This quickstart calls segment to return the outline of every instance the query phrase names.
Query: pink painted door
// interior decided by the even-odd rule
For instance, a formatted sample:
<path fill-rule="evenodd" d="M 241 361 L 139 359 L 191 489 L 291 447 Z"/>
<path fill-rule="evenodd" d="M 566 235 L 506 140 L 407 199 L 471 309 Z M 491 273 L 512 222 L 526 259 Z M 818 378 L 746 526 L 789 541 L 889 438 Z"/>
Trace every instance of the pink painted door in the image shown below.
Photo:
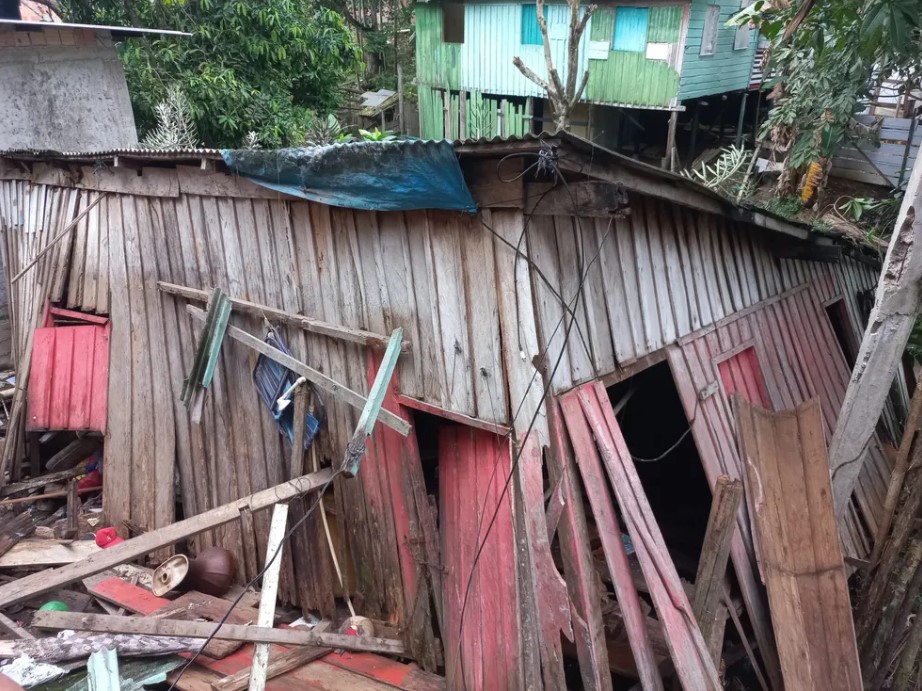
<path fill-rule="evenodd" d="M 718 367 L 725 395 L 729 398 L 737 391 L 750 403 L 758 405 L 768 410 L 773 409 L 754 346 L 748 348 L 720 362 Z"/>
<path fill-rule="evenodd" d="M 451 425 L 441 429 L 439 440 L 439 479 L 440 527 L 444 575 L 444 612 L 446 631 L 442 632 L 448 689 L 519 689 L 519 624 L 516 591 L 515 549 L 511 505 L 511 488 L 505 487 L 511 464 L 509 440 L 491 433 L 459 425 Z"/>

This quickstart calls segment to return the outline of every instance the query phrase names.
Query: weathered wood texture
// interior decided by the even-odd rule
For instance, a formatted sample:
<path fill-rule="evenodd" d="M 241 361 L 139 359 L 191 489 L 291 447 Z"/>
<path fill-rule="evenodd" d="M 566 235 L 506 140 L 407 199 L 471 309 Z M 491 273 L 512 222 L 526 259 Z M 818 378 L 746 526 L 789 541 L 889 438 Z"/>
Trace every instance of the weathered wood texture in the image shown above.
<path fill-rule="evenodd" d="M 740 441 L 740 452 L 745 462 L 748 500 L 754 531 L 758 534 L 756 556 L 768 593 L 785 688 L 794 691 L 822 688 L 863 689 L 845 570 L 835 515 L 820 403 L 814 399 L 793 409 L 774 412 L 749 404 L 741 395 L 734 398 Z"/>
<path fill-rule="evenodd" d="M 813 397 L 820 399 L 826 435 L 832 434 L 848 380 L 848 369 L 817 294 L 817 284 L 794 290 L 751 311 L 684 339 L 668 350 L 669 361 L 709 482 L 713 485 L 721 474 L 742 480 L 744 471 L 734 439 L 736 426 L 727 392 L 727 378 L 740 382 L 732 390 L 752 394 L 752 403 L 769 404 L 772 409 L 792 408 Z M 847 531 L 843 536 L 844 547 L 849 555 L 867 556 L 886 493 L 891 466 L 876 437 L 866 452 L 869 457 L 851 505 Z M 731 545 L 731 558 L 763 656 L 774 647 L 764 598 L 755 568 L 755 556 L 748 512 L 745 503 L 739 510 L 736 533 Z M 777 669 L 768 658 L 766 670 L 771 678 Z"/>
<path fill-rule="evenodd" d="M 692 608 L 664 542 L 615 417 L 605 389 L 600 383 L 582 385 L 561 398 L 561 407 L 576 454 L 592 455 L 588 448 L 594 441 L 600 462 L 594 462 L 598 472 L 587 476 L 581 463 L 585 483 L 603 483 L 599 490 L 607 492 L 610 487 L 625 520 L 627 532 L 631 535 L 646 584 L 665 632 L 667 644 L 678 676 L 684 688 L 716 691 L 720 686 L 716 667 L 692 612 Z M 641 671 L 644 688 L 659 688 L 654 674 Z M 620 528 L 608 516 L 604 529 L 617 533 L 611 537 L 620 540 Z M 613 578 L 627 566 L 625 557 L 619 567 L 616 559 L 609 562 Z M 628 623 L 636 636 L 647 636 L 644 628 Z M 610 548 L 605 555 L 608 560 L 619 553 Z M 630 588 L 618 589 L 619 598 L 624 593 L 630 595 Z M 593 506 L 601 506 L 603 502 L 595 501 Z"/>
<path fill-rule="evenodd" d="M 511 499 L 504 482 L 510 464 L 509 441 L 479 430 L 453 426 L 442 430 L 439 443 L 440 522 L 442 545 L 442 563 L 445 570 L 444 606 L 445 626 L 443 630 L 447 684 L 449 689 L 520 689 L 519 616 L 515 579 L 515 550 L 512 523 Z"/>
<path fill-rule="evenodd" d="M 106 451 L 105 508 L 114 526 L 126 518 L 149 530 L 173 521 L 173 476 L 179 473 L 184 515 L 194 515 L 286 479 L 289 450 L 254 392 L 250 375 L 254 355 L 240 343 L 225 342 L 201 425 L 192 424 L 177 395 L 191 362 L 197 329 L 185 312 L 185 299 L 160 293 L 158 281 L 205 289 L 217 287 L 240 299 L 355 330 L 384 334 L 402 326 L 412 349 L 401 356 L 396 390 L 425 404 L 514 429 L 519 438 L 531 427 L 531 452 L 549 444 L 539 365 L 548 375 L 566 339 L 566 351 L 550 385 L 557 391 L 596 377 L 615 374 L 681 337 L 804 282 L 814 283 L 819 301 L 843 295 L 856 325 L 863 321 L 856 293 L 874 285 L 875 271 L 849 259 L 836 266 L 773 257 L 771 234 L 630 192 L 632 216 L 616 220 L 524 215 L 520 209 L 488 209 L 475 217 L 443 212 L 376 213 L 332 208 L 267 193 L 235 179 L 193 169 L 143 169 L 141 175 L 79 173 L 75 176 L 36 164 L 32 183 L 24 173 L 1 176 L 0 219 L 7 276 L 13 275 L 33 258 L 65 219 L 72 219 L 104 189 L 112 190 L 35 269 L 51 268 L 52 295 L 69 307 L 112 316 L 110 402 Z M 404 539 L 401 512 L 408 511 L 409 526 L 425 503 L 425 491 L 409 470 L 395 483 L 389 460 L 387 473 L 363 472 L 353 482 L 336 481 L 337 521 L 356 565 L 368 564 Z M 279 327 L 295 357 L 363 395 L 369 389 L 365 347 L 285 324 Z M 558 603 L 563 587 L 543 547 L 548 533 L 540 527 L 538 506 L 525 503 L 519 531 L 520 580 L 532 599 Z M 399 553 L 401 583 L 382 578 L 381 569 L 360 567 L 347 587 L 364 595 L 366 614 L 383 619 L 413 618 L 418 608 L 406 600 L 415 589 L 406 551 Z M 236 552 L 240 580 L 256 575 L 265 550 L 268 516 L 248 515 L 193 539 L 194 549 L 218 543 Z M 280 585 L 282 600 L 328 612 L 331 589 L 302 586 L 331 571 L 325 560 L 285 556 Z M 321 459 L 340 458 L 358 413 L 327 396 L 329 428 L 317 444 Z M 33 270 L 9 293 L 16 357 L 25 349 L 34 294 Z M 567 636 L 572 616 L 545 608 L 540 625 L 544 669 L 557 669 L 556 627 Z M 541 466 L 523 465 L 509 487 L 512 493 L 540 490 Z M 575 303 L 576 325 L 564 340 L 570 314 L 560 304 L 573 300 L 587 266 L 584 297 Z M 254 314 L 233 314 L 232 325 L 259 334 L 263 324 Z M 395 488 L 416 482 L 408 507 L 394 505 Z M 416 581 L 436 590 L 433 560 L 427 577 Z M 312 547 L 307 524 L 295 540 Z"/>

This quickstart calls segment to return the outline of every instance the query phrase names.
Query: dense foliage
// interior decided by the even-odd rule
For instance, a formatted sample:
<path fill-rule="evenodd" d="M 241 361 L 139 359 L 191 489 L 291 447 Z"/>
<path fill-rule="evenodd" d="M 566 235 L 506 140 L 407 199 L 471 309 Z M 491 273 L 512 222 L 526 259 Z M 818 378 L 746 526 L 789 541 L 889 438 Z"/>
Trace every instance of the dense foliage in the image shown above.
<path fill-rule="evenodd" d="M 922 45 L 920 41 L 920 22 L 922 18 L 922 0 L 805 0 L 799 5 L 758 0 L 734 18 L 737 23 L 754 21 L 771 43 L 767 70 L 771 78 L 773 108 L 764 124 L 762 137 L 769 138 L 784 158 L 787 177 L 782 175 L 782 186 L 796 179 L 790 173 L 812 162 L 828 159 L 843 142 L 865 135 L 851 118 L 866 106 L 874 82 L 872 76 L 882 79 L 898 72 L 909 83 L 918 83 L 918 72 L 922 63 Z"/>
<path fill-rule="evenodd" d="M 240 146 L 250 132 L 255 132 L 261 145 L 274 147 L 300 143 L 314 115 L 332 112 L 344 102 L 346 84 L 353 83 L 361 62 L 361 51 L 341 14 L 312 0 L 60 0 L 62 16 L 71 21 L 190 31 L 191 37 L 156 37 L 127 39 L 120 47 L 139 130 L 145 133 L 157 127 L 157 107 L 165 101 L 170 88 L 178 85 L 187 99 L 198 137 L 206 146 Z"/>

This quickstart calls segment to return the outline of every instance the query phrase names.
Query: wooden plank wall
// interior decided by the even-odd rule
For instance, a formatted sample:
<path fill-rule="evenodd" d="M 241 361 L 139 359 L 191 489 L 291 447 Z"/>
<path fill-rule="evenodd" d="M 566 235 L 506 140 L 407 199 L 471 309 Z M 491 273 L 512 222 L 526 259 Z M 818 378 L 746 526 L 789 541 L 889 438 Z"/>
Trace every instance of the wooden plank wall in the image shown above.
<path fill-rule="evenodd" d="M 415 349 L 401 358 L 399 391 L 451 410 L 502 423 L 509 418 L 498 323 L 492 235 L 474 230 L 470 217 L 445 213 L 373 214 L 263 197 L 225 176 L 213 186 L 204 172 L 194 180 L 193 193 L 180 194 L 178 186 L 159 171 L 149 194 L 111 194 L 76 227 L 71 243 L 60 250 L 64 274 L 56 294 L 71 308 L 111 314 L 113 324 L 109 424 L 106 448 L 106 508 L 112 525 L 129 519 L 148 529 L 174 521 L 174 474 L 178 476 L 184 515 L 194 514 L 284 480 L 288 451 L 257 398 L 250 379 L 253 354 L 235 342 L 226 341 L 213 390 L 209 392 L 202 425 L 192 424 L 179 400 L 179 388 L 190 367 L 197 332 L 185 311 L 185 302 L 157 291 L 158 279 L 204 289 L 215 285 L 235 296 L 333 322 L 385 333 L 402 325 Z M 97 193 L 7 179 L 0 185 L 10 273 L 25 265 L 65 218 L 73 218 Z M 337 494 L 345 537 L 357 556 L 378 554 L 394 522 L 379 514 L 390 506 L 373 498 L 390 497 L 390 487 L 365 487 L 362 482 L 341 482 Z M 366 349 L 292 329 L 282 331 L 295 355 L 357 391 L 368 390 Z M 249 579 L 258 572 L 269 518 L 258 514 L 203 535 L 197 545 L 222 544 L 238 554 L 238 578 Z M 367 614 L 390 620 L 405 611 L 401 583 L 381 583 L 382 568 L 357 569 L 355 589 L 363 594 Z M 320 451 L 325 459 L 339 458 L 355 424 L 355 411 L 327 399 L 331 425 Z M 26 321 L 33 283 L 23 279 L 14 290 L 17 317 Z M 300 602 L 290 559 L 286 558 L 282 581 L 282 596 L 292 603 Z M 255 334 L 264 330 L 259 320 L 233 315 L 232 323 Z M 323 590 L 303 605 L 325 610 L 330 600 Z M 17 343 L 24 344 L 25 330 L 18 330 Z"/>
<path fill-rule="evenodd" d="M 569 344 L 553 380 L 554 391 L 565 391 L 578 384 L 613 373 L 683 337 L 808 281 L 815 285 L 818 299 L 824 303 L 845 296 L 858 334 L 862 334 L 856 293 L 876 285 L 878 274 L 872 268 L 847 258 L 837 265 L 778 258 L 773 254 L 770 234 L 705 213 L 691 213 L 681 207 L 631 195 L 631 215 L 617 220 L 563 216 L 533 215 L 528 226 L 529 251 L 537 267 L 532 276 L 539 321 L 550 346 L 549 361 L 555 363 L 571 321 Z M 575 307 L 570 307 L 580 286 L 579 273 L 586 273 L 586 289 Z"/>

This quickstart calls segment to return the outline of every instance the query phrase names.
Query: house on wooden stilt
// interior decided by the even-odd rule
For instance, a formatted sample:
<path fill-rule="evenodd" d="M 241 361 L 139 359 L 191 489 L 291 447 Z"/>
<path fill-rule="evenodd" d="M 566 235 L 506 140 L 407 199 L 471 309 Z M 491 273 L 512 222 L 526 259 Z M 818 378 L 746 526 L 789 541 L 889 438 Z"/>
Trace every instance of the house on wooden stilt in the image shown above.
<path fill-rule="evenodd" d="M 16 277 L 81 210 L 99 201 L 9 292 L 15 363 L 25 363 L 40 285 L 54 306 L 109 318 L 108 397 L 103 467 L 105 516 L 110 525 L 154 529 L 288 479 L 288 444 L 253 388 L 254 351 L 227 337 L 198 423 L 179 400 L 200 329 L 186 307 L 203 305 L 213 287 L 234 299 L 230 324 L 262 340 L 268 320 L 295 358 L 362 396 L 369 391 L 389 332 L 402 327 L 406 344 L 383 407 L 412 426 L 407 435 L 380 420 L 356 479 L 337 478 L 323 505 L 345 573 L 344 589 L 337 582 L 318 511 L 294 534 L 282 568 L 280 598 L 302 609 L 331 616 L 345 589 L 359 612 L 398 632 L 421 667 L 446 674 L 449 688 L 612 688 L 613 681 L 639 677 L 640 655 L 615 587 L 628 587 L 601 554 L 614 534 L 643 597 L 636 606 L 658 673 L 710 680 L 708 664 L 677 660 L 676 638 L 663 612 L 645 602 L 651 576 L 636 553 L 657 544 L 692 591 L 713 487 L 721 475 L 743 478 L 729 397 L 735 392 L 766 408 L 781 409 L 819 398 L 828 436 L 835 424 L 878 276 L 877 260 L 846 240 L 729 201 L 702 186 L 565 135 L 463 143 L 364 143 L 337 147 L 337 174 L 405 177 L 435 170 L 425 191 L 350 184 L 337 184 L 329 166 L 318 176 L 291 152 L 266 152 L 256 163 L 241 152 L 128 150 L 60 155 L 4 154 L 0 168 L 0 218 L 5 276 Z M 779 686 L 775 643 L 743 501 L 731 550 L 730 595 L 770 684 Z M 900 418 L 891 406 L 872 442 L 841 533 L 846 554 L 867 556 L 886 494 Z M 191 551 L 219 543 L 235 553 L 241 583 L 259 573 L 270 517 L 257 512 L 190 540 Z M 304 467 L 338 465 L 360 411 L 341 395 L 321 391 L 326 421 Z M 642 544 L 627 497 L 612 491 L 614 469 L 635 480 L 637 506 L 648 504 L 658 537 Z M 604 425 L 601 465 L 593 465 L 579 440 L 579 424 Z M 296 516 L 309 509 L 308 499 L 291 506 Z"/>

